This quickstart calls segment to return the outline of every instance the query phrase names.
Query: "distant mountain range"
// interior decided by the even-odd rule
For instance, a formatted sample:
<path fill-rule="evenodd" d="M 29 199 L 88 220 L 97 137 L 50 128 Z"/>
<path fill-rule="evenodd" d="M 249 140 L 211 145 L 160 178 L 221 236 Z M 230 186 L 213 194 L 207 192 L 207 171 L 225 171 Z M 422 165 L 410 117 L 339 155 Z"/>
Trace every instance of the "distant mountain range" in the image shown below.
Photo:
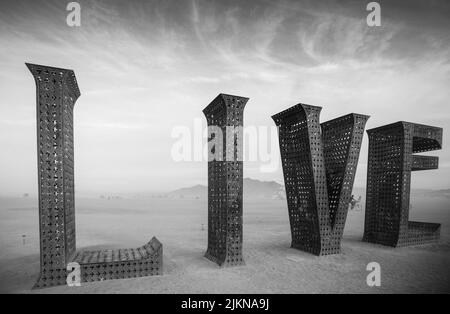
<path fill-rule="evenodd" d="M 194 186 L 183 188 L 178 189 L 173 191 L 166 194 L 167 197 L 174 198 L 200 198 L 202 199 L 207 197 L 207 187 L 199 184 Z"/>
<path fill-rule="evenodd" d="M 286 199 L 286 195 L 284 185 L 281 184 L 274 181 L 264 181 L 248 178 L 244 178 L 243 181 L 244 199 L 277 199 L 282 200 Z M 149 193 L 134 195 L 138 198 L 158 198 L 181 199 L 185 198 L 188 199 L 207 199 L 208 189 L 207 191 L 207 186 L 198 184 L 190 187 L 181 188 L 167 193 Z M 444 197 L 450 200 L 450 189 L 437 190 L 417 189 L 411 189 L 411 196 L 438 197 Z M 362 196 L 362 202 L 365 203 L 365 195 L 366 193 L 365 188 L 359 187 L 354 187 L 352 193 L 356 199 Z"/>
<path fill-rule="evenodd" d="M 285 199 L 285 190 L 283 185 L 278 183 L 274 181 L 262 181 L 249 178 L 244 178 L 243 181 L 244 198 L 253 199 Z M 183 198 L 206 199 L 208 191 L 207 186 L 203 185 L 195 185 L 195 186 L 178 189 L 174 191 L 167 193 L 166 197 L 173 198 Z"/>
<path fill-rule="evenodd" d="M 421 189 L 412 189 L 411 192 L 412 195 L 420 196 L 433 197 L 444 197 L 448 199 L 450 199 L 450 189 L 433 190 Z"/>

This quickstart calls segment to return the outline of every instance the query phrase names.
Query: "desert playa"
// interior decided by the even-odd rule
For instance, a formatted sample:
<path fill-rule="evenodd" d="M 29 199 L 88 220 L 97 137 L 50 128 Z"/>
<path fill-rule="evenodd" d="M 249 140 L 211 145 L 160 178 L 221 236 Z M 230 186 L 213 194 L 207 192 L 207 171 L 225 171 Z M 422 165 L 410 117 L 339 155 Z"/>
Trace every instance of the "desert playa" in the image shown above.
<path fill-rule="evenodd" d="M 156 235 L 164 245 L 164 275 L 148 277 L 88 283 L 82 283 L 81 287 L 60 286 L 44 289 L 31 290 L 39 272 L 39 241 L 37 200 L 32 197 L 0 198 L 0 292 L 9 293 L 242 293 L 450 293 L 450 198 L 447 191 L 412 190 L 410 220 L 442 223 L 441 239 L 438 244 L 401 248 L 393 248 L 362 242 L 364 224 L 364 191 L 355 191 L 355 195 L 363 195 L 361 208 L 349 210 L 342 245 L 342 254 L 318 257 L 295 249 L 290 248 L 290 231 L 286 200 L 256 197 L 248 185 L 244 185 L 244 192 L 252 196 L 244 199 L 244 239 L 243 256 L 246 264 L 242 266 L 221 268 L 204 258 L 207 242 L 207 200 L 201 192 L 190 194 L 188 189 L 183 190 L 183 196 L 173 192 L 167 196 L 91 197 L 76 198 L 77 249 L 90 249 L 132 247 L 142 245 Z M 366 285 L 367 263 L 375 261 L 381 265 L 381 287 L 370 287 Z"/>

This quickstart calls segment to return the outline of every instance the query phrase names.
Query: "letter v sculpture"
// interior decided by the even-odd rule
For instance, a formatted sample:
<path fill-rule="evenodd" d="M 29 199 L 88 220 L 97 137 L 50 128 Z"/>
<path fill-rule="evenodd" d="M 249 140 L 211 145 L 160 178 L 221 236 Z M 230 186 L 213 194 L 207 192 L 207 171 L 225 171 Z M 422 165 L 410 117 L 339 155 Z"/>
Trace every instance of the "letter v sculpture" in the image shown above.
<path fill-rule="evenodd" d="M 134 249 L 126 249 L 91 251 L 76 251 L 75 228 L 74 177 L 73 109 L 74 105 L 80 94 L 74 72 L 70 70 L 26 63 L 27 67 L 31 72 L 36 82 L 38 176 L 39 198 L 40 261 L 40 276 L 34 287 L 39 288 L 65 284 L 69 272 L 67 268 L 69 263 L 75 262 L 80 265 L 81 277 L 81 282 L 85 282 L 145 276 L 162 274 L 163 251 L 162 244 L 154 237 L 144 246 Z"/>
<path fill-rule="evenodd" d="M 369 116 L 352 113 L 320 124 L 319 119 L 321 107 L 302 104 L 298 104 L 277 114 L 272 117 L 278 127 L 280 150 L 286 191 L 292 238 L 292 247 L 317 255 L 340 254 L 340 246 L 352 191 L 365 125 Z"/>

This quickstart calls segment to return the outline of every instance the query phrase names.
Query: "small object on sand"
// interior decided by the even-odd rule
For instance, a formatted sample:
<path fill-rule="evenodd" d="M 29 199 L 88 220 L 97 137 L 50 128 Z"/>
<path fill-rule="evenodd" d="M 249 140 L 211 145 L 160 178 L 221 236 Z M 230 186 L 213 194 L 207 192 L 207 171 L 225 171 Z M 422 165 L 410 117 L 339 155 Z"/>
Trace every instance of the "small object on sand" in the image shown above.
<path fill-rule="evenodd" d="M 288 255 L 290 256 L 286 256 L 286 260 L 287 259 L 294 262 L 302 262 L 303 260 L 302 258 L 294 255 Z"/>
<path fill-rule="evenodd" d="M 26 241 L 26 235 L 22 235 L 23 245 L 25 245 Z"/>
<path fill-rule="evenodd" d="M 361 197 L 362 199 L 361 194 L 357 200 L 354 196 L 353 194 L 351 197 L 351 200 L 349 206 L 350 206 L 350 210 L 354 210 L 355 208 L 359 211 L 361 208 L 360 201 L 361 203 Z"/>

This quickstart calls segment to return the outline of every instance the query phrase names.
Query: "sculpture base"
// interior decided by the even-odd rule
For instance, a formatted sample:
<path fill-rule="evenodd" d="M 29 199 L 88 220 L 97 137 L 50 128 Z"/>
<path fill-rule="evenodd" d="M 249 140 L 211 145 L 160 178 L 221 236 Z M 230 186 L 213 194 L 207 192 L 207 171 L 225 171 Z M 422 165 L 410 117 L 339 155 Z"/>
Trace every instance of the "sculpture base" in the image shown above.
<path fill-rule="evenodd" d="M 77 251 L 75 255 L 70 262 L 75 262 L 80 265 L 81 275 L 81 282 L 88 282 L 149 276 L 156 275 L 162 275 L 163 271 L 163 245 L 154 237 L 145 245 L 135 249 L 124 249 L 91 251 Z M 65 269 L 57 269 L 49 269 L 41 271 L 39 278 L 33 288 L 42 288 L 66 284 L 67 277 L 70 272 Z"/>
<path fill-rule="evenodd" d="M 221 267 L 226 267 L 241 266 L 245 265 L 245 261 L 243 260 L 242 256 L 238 256 L 230 257 L 230 256 L 223 258 L 219 258 L 213 255 L 208 252 L 206 252 L 204 256 L 207 259 L 217 264 Z"/>
<path fill-rule="evenodd" d="M 408 224 L 408 229 L 404 232 L 399 234 L 376 232 L 369 232 L 364 234 L 363 241 L 366 242 L 384 245 L 394 247 L 403 247 L 421 245 L 431 244 L 439 242 L 440 237 L 440 224 L 432 223 L 409 221 Z"/>
<path fill-rule="evenodd" d="M 341 248 L 340 243 L 327 245 L 322 245 L 322 247 L 319 245 L 316 247 L 309 246 L 301 243 L 292 242 L 291 244 L 291 248 L 297 249 L 317 256 L 324 256 L 329 255 L 340 254 L 341 252 Z"/>

